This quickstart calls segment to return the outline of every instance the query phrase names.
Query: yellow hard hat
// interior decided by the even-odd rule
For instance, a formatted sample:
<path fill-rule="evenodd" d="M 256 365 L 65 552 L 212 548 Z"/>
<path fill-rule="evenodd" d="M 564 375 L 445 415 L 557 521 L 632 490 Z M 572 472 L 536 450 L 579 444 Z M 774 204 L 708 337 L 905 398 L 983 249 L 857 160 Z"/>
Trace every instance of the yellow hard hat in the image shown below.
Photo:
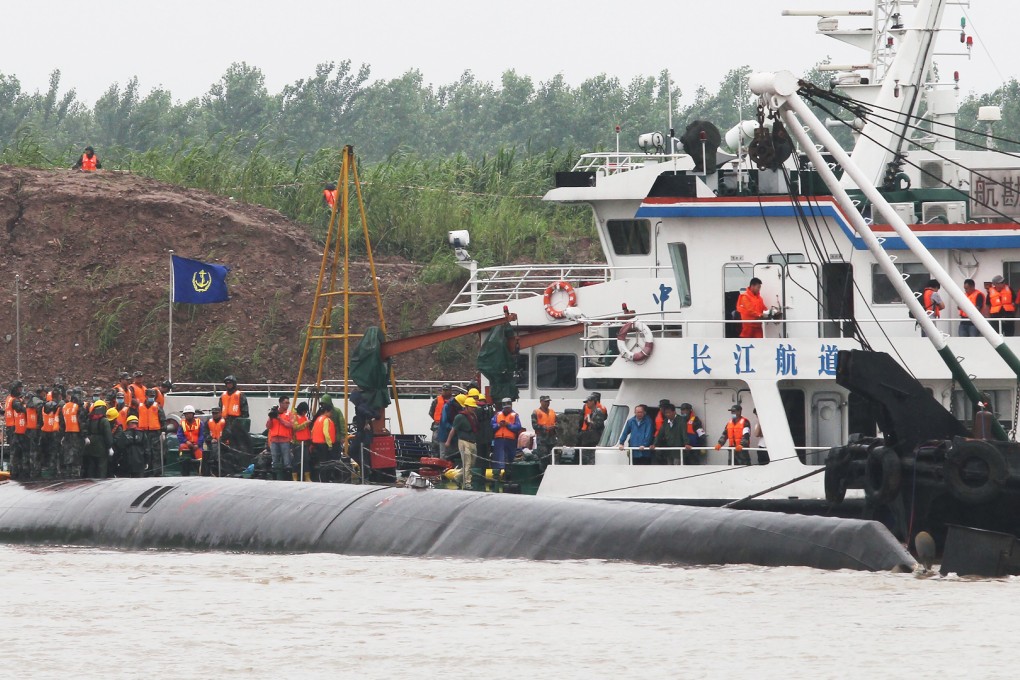
<path fill-rule="evenodd" d="M 455 396 L 455 400 L 459 405 L 463 406 L 465 401 L 468 397 L 464 394 L 459 394 Z"/>
<path fill-rule="evenodd" d="M 107 405 L 105 401 L 101 399 L 100 399 L 93 402 L 92 407 L 93 409 L 98 408 L 107 408 Z"/>
<path fill-rule="evenodd" d="M 126 422 L 127 423 L 131 423 L 133 422 L 137 424 L 138 420 L 137 416 L 131 415 L 127 417 Z"/>
<path fill-rule="evenodd" d="M 478 389 L 474 388 L 472 388 L 468 390 L 467 395 L 468 397 L 472 397 L 477 398 L 481 394 Z"/>
<path fill-rule="evenodd" d="M 477 401 L 473 398 L 469 397 L 465 399 L 462 405 L 465 407 L 473 408 L 477 406 Z"/>
<path fill-rule="evenodd" d="M 119 418 L 119 411 L 115 408 L 112 407 L 107 410 L 106 415 L 111 422 Z"/>

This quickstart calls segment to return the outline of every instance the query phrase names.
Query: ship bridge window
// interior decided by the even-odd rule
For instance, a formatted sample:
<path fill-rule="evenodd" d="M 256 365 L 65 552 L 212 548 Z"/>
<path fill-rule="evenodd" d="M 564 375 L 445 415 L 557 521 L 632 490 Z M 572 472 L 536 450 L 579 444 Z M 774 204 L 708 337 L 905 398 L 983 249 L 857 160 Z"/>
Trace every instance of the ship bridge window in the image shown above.
<path fill-rule="evenodd" d="M 691 296 L 690 273 L 686 244 L 682 243 L 669 243 L 669 251 L 675 276 L 676 290 L 677 298 L 681 307 L 687 307 L 691 305 Z M 660 304 L 665 301 L 660 300 Z"/>
<path fill-rule="evenodd" d="M 644 219 L 618 219 L 607 221 L 607 228 L 615 255 L 648 255 L 651 250 L 651 227 L 650 220 Z"/>
<path fill-rule="evenodd" d="M 808 261 L 805 255 L 798 253 L 778 253 L 774 254 L 770 254 L 767 259 L 767 263 L 784 265 L 794 263 L 807 263 Z"/>
<path fill-rule="evenodd" d="M 577 356 L 573 354 L 537 354 L 536 359 L 536 387 L 540 389 L 575 389 L 577 385 L 577 375 L 578 365 Z"/>
<path fill-rule="evenodd" d="M 872 266 L 872 303 L 877 304 L 895 304 L 903 302 L 890 281 L 877 264 Z M 924 265 L 919 263 L 895 263 L 895 267 L 900 272 L 910 289 L 916 293 L 923 293 L 926 284 L 931 278 Z"/>

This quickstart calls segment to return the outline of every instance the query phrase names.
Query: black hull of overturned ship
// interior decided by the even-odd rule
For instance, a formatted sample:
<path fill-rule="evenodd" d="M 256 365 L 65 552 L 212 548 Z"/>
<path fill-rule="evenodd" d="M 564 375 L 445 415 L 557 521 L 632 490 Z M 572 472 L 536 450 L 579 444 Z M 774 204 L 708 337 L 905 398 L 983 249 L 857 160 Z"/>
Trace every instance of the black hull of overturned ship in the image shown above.
<path fill-rule="evenodd" d="M 341 554 L 510 559 L 609 559 L 651 564 L 755 564 L 767 566 L 806 566 L 828 569 L 884 570 L 913 567 L 913 559 L 878 522 L 711 508 L 696 508 L 639 503 L 549 499 L 515 495 L 336 484 L 289 484 L 249 480 L 189 477 L 160 479 L 115 479 L 23 484 L 12 482 L 0 484 L 0 543 L 83 545 L 125 549 L 168 549 L 267 552 L 328 552 Z"/>

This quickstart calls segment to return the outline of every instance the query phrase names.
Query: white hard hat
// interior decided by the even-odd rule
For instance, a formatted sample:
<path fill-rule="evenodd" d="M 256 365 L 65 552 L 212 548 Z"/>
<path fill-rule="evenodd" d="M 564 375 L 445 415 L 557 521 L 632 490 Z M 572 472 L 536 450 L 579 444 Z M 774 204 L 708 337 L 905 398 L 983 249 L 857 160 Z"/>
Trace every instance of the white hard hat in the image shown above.
<path fill-rule="evenodd" d="M 182 411 L 183 414 L 187 414 L 189 413 L 194 414 L 195 410 L 194 406 L 190 405 L 185 405 Z"/>

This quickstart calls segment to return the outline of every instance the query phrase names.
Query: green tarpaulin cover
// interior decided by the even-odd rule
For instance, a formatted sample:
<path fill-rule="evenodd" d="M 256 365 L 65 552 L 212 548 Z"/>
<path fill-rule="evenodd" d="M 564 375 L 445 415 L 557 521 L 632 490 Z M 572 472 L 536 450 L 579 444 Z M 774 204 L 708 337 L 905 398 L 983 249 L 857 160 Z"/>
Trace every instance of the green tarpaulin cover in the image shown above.
<path fill-rule="evenodd" d="M 519 397 L 515 376 L 516 360 L 513 354 L 507 349 L 507 340 L 513 336 L 513 328 L 509 323 L 496 327 L 491 330 L 483 343 L 478 355 L 477 368 L 490 382 L 491 395 L 497 405 L 501 399 L 508 397 L 515 400 Z"/>
<path fill-rule="evenodd" d="M 364 394 L 364 405 L 377 409 L 387 407 L 391 401 L 388 390 L 391 364 L 389 360 L 383 361 L 380 356 L 381 346 L 385 339 L 381 329 L 377 327 L 369 327 L 366 331 L 352 354 L 350 362 L 350 378 Z"/>

